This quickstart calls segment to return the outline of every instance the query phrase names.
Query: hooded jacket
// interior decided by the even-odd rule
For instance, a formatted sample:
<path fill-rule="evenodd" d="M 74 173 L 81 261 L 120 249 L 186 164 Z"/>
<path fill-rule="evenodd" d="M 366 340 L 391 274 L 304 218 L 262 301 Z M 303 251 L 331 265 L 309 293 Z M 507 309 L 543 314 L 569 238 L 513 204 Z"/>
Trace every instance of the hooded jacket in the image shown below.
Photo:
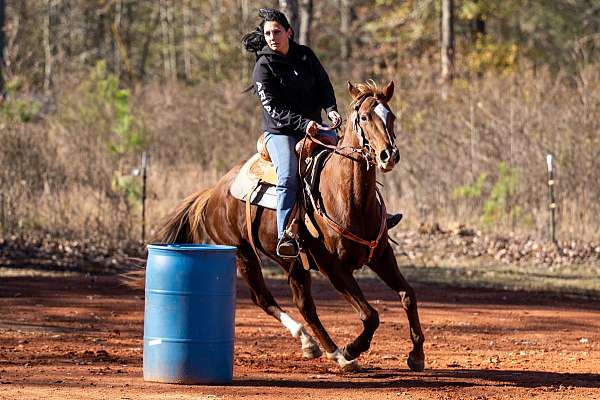
<path fill-rule="evenodd" d="M 300 45 L 290 40 L 288 53 L 284 56 L 273 51 L 267 46 L 257 53 L 257 60 L 253 73 L 253 85 L 263 107 L 263 127 L 265 131 L 278 134 L 291 134 L 299 131 L 304 132 L 308 124 L 312 120 L 322 124 L 321 112 L 323 108 L 327 113 L 337 109 L 335 94 L 327 73 L 312 50 L 306 46 Z"/>

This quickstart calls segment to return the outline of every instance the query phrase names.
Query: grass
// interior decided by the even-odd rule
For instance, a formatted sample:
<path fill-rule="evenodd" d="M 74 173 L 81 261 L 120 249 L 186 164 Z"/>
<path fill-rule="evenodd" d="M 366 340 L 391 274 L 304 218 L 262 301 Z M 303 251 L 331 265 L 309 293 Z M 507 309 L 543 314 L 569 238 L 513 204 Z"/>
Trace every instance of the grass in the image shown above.
<path fill-rule="evenodd" d="M 424 266 L 404 265 L 400 266 L 402 272 L 411 283 L 470 288 L 489 288 L 516 291 L 525 291 L 551 293 L 573 296 L 600 298 L 600 282 L 598 278 L 600 270 L 599 265 L 582 264 L 561 266 L 506 264 L 495 262 L 484 262 L 472 260 L 462 260 L 449 263 L 442 263 Z"/>
<path fill-rule="evenodd" d="M 406 263 L 406 258 L 399 256 L 398 261 L 401 272 L 412 285 L 422 285 L 458 288 L 482 288 L 515 291 L 525 291 L 538 293 L 553 294 L 562 296 L 600 299 L 600 265 L 584 264 L 579 264 L 555 266 L 527 264 L 507 264 L 498 262 L 466 259 L 454 260 L 450 262 L 440 262 L 429 265 L 416 265 Z M 268 261 L 263 263 L 263 270 L 266 277 L 277 279 L 283 279 L 284 275 L 281 269 L 272 262 Z M 369 268 L 363 268 L 354 274 L 359 279 L 364 278 L 369 279 L 376 276 Z M 320 273 L 312 273 L 315 279 L 325 279 Z"/>

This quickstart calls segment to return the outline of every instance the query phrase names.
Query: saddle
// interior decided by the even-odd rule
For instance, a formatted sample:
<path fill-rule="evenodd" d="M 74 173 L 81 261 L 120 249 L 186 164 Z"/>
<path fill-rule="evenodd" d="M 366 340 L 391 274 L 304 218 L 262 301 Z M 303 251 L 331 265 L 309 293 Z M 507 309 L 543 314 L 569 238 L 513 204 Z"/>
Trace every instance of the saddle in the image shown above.
<path fill-rule="evenodd" d="M 250 244 L 260 263 L 260 258 L 254 243 L 252 232 L 251 204 L 266 208 L 276 209 L 277 201 L 276 185 L 277 181 L 277 174 L 266 147 L 263 134 L 257 140 L 257 153 L 244 163 L 237 175 L 233 180 L 229 192 L 236 198 L 245 202 L 246 206 L 246 222 Z M 308 138 L 304 138 L 295 146 L 300 162 L 300 174 L 302 178 L 302 194 L 304 201 L 304 206 L 300 207 L 297 200 L 294 208 L 292 220 L 289 226 L 296 227 L 299 220 L 303 220 L 305 228 L 313 237 L 317 238 L 319 234 L 314 223 L 305 211 L 308 205 L 314 206 L 315 202 L 312 194 L 315 190 L 320 172 L 331 151 Z M 302 267 L 309 271 L 311 265 L 305 252 L 301 250 L 300 256 Z M 318 140 L 323 144 L 336 146 L 337 142 L 335 138 L 319 136 Z M 289 232 L 294 236 L 297 232 Z"/>
<path fill-rule="evenodd" d="M 236 176 L 233 180 L 229 190 L 232 196 L 245 202 L 250 195 L 250 203 L 259 206 L 272 209 L 276 209 L 277 196 L 275 190 L 277 182 L 277 174 L 266 147 L 263 134 L 257 139 L 257 153 L 245 162 Z M 302 176 L 309 176 L 310 182 L 314 184 L 320 170 L 317 166 L 317 160 L 323 158 L 324 152 L 328 152 L 325 148 L 308 138 L 303 138 L 296 146 L 296 152 L 300 160 Z M 321 135 L 317 137 L 320 142 L 330 145 L 337 145 L 336 140 L 328 136 Z"/>

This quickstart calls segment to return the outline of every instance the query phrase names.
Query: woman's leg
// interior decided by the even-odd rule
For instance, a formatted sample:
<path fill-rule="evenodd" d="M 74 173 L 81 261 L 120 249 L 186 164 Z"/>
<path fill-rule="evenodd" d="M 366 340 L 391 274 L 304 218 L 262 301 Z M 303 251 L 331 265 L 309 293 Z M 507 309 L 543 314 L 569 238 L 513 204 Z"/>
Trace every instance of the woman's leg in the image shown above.
<path fill-rule="evenodd" d="M 299 187 L 298 164 L 298 160 L 295 151 L 295 146 L 299 139 L 298 135 L 293 135 L 273 134 L 265 132 L 265 143 L 276 170 L 277 174 L 277 219 L 278 239 L 282 238 L 294 205 L 296 201 Z"/>

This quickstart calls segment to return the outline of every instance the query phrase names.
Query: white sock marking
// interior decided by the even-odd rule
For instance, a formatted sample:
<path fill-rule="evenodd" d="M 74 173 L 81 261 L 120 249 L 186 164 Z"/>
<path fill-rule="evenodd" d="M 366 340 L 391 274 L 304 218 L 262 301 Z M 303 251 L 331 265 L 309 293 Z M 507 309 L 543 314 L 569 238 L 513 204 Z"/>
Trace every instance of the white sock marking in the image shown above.
<path fill-rule="evenodd" d="M 283 325 L 288 329 L 294 338 L 296 338 L 300 335 L 303 328 L 302 324 L 298 323 L 287 314 L 285 313 L 281 313 L 280 316 L 280 320 Z"/>

